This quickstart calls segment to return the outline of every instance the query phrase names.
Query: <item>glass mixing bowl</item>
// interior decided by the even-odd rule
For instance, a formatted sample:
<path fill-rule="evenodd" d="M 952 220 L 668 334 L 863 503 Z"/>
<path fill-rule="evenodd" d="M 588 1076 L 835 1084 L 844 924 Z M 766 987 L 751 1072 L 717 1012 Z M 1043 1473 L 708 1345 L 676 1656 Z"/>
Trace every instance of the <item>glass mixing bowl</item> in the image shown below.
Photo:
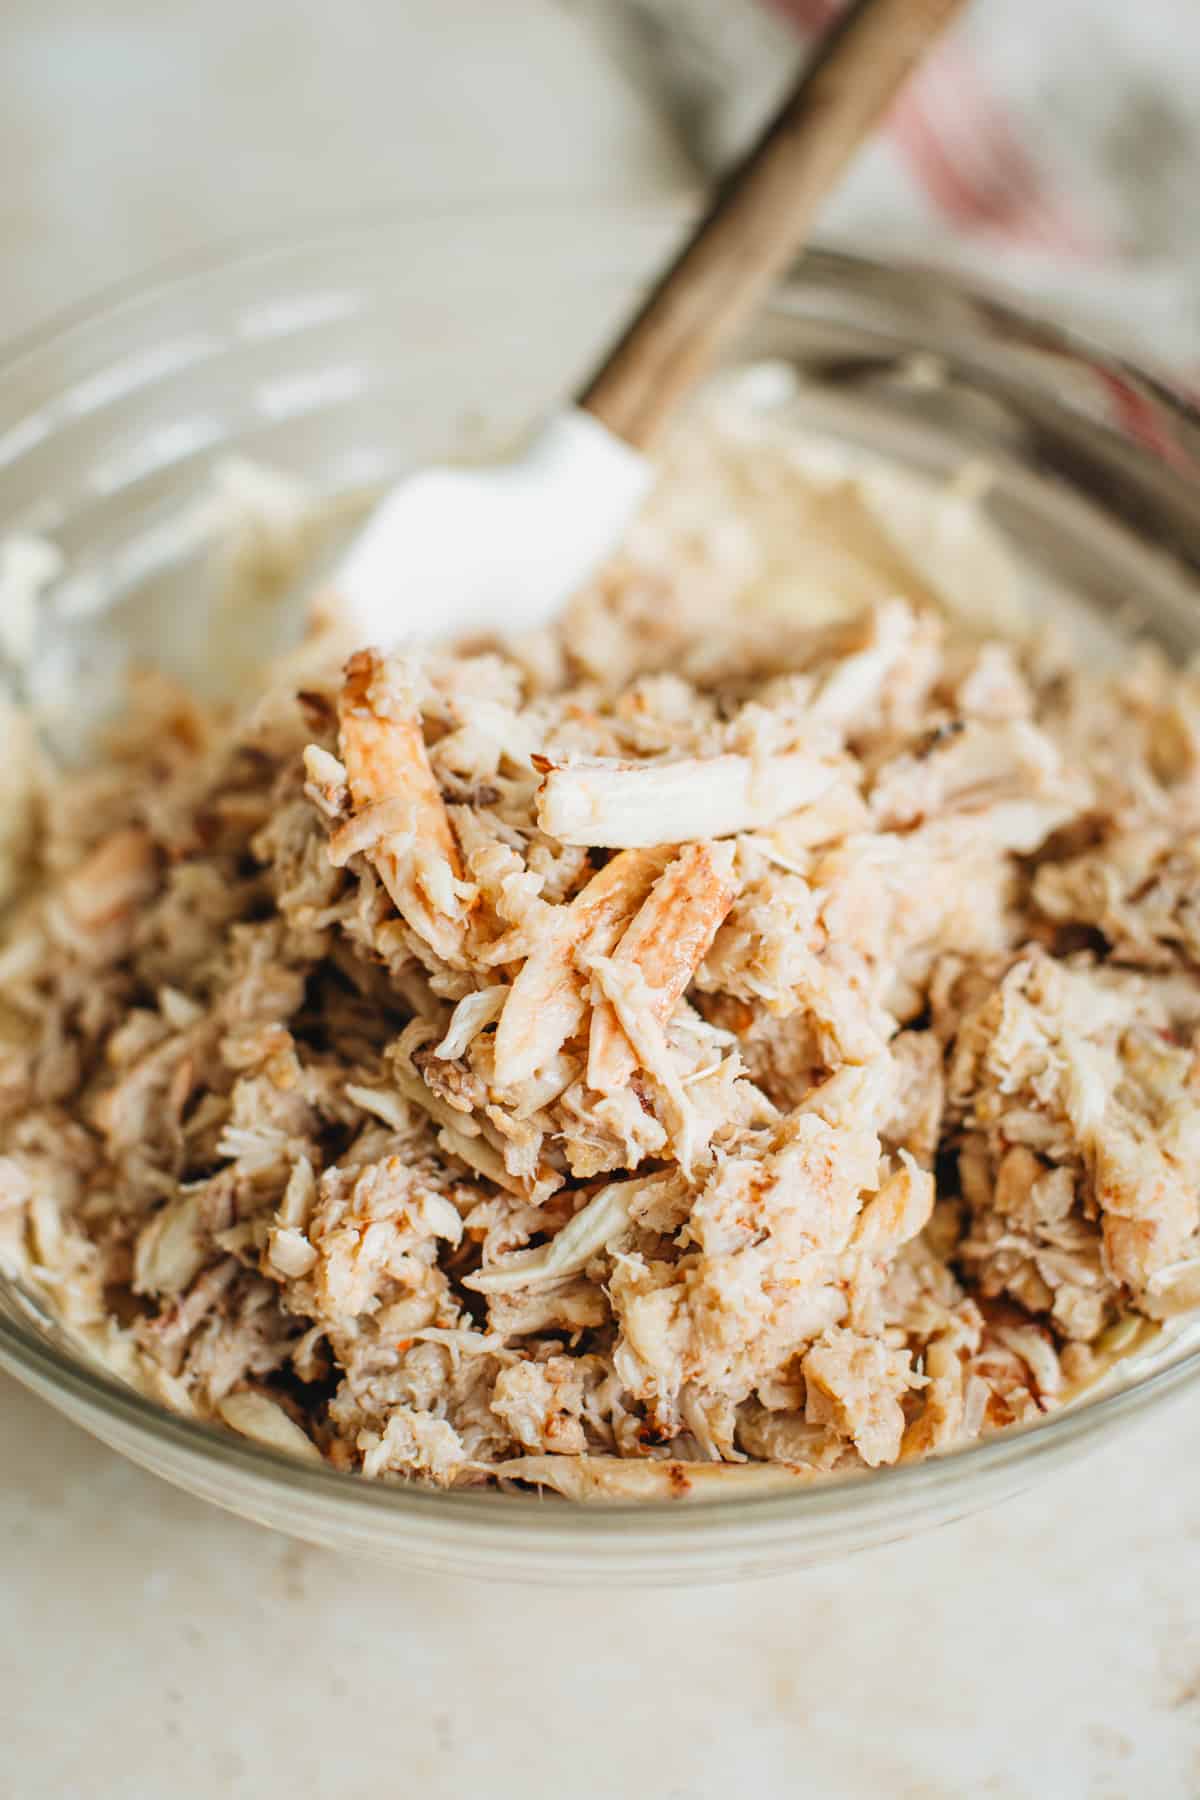
<path fill-rule="evenodd" d="M 50 603 L 48 663 L 65 711 L 86 713 L 102 676 L 130 644 L 176 665 L 195 656 L 211 569 L 195 525 L 215 460 L 235 452 L 294 473 L 327 492 L 357 490 L 447 453 L 484 453 L 571 386 L 679 229 L 677 216 L 589 213 L 367 221 L 183 271 L 76 316 L 14 350 L 0 368 L 0 532 L 45 531 L 62 547 L 67 565 Z M 936 474 L 984 458 L 993 472 L 986 512 L 1018 548 L 1049 609 L 1073 591 L 1091 617 L 1138 626 L 1183 656 L 1200 643 L 1200 419 L 1163 383 L 1007 305 L 927 272 L 813 251 L 739 347 L 739 355 L 783 358 L 800 373 L 802 411 L 821 432 Z M 0 1276 L 0 1365 L 105 1442 L 196 1495 L 311 1541 L 427 1569 L 522 1580 L 689 1581 L 762 1574 L 908 1534 L 1010 1495 L 1099 1442 L 1200 1375 L 1200 1352 L 1168 1336 L 1117 1370 L 1106 1392 L 1030 1427 L 926 1463 L 742 1497 L 582 1508 L 557 1500 L 429 1492 L 311 1468 L 234 1435 L 171 1415 L 89 1363 L 35 1298 Z"/>

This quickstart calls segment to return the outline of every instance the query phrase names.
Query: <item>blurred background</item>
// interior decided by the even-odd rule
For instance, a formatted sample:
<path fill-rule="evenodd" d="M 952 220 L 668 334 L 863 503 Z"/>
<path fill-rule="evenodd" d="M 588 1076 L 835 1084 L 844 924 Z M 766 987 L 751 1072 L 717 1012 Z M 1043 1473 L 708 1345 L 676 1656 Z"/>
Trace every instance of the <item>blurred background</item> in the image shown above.
<path fill-rule="evenodd" d="M 180 253 L 354 207 L 574 200 L 682 204 L 745 138 L 842 0 L 349 0 L 206 0 L 104 0 L 5 0 L 3 48 L 0 335 L 7 336 L 97 287 Z M 1200 74 L 1200 7 L 1183 0 L 978 0 L 826 209 L 824 236 L 986 273 L 1179 365 L 1191 366 L 1200 316 L 1200 210 L 1193 204 Z"/>
<path fill-rule="evenodd" d="M 480 1790 L 532 1800 L 565 1789 L 585 1796 L 886 1795 L 892 1800 L 1192 1800 L 1200 1790 L 1200 1610 L 1195 1595 L 1197 1420 L 1183 1407 L 1003 1509 L 843 1566 L 753 1587 L 642 1595 L 485 1591 L 379 1572 L 267 1534 L 156 1484 L 6 1381 L 0 1390 L 0 1791 L 23 1800 L 364 1797 L 416 1784 L 425 1800 Z M 746 137 L 837 0 L 18 0 L 3 0 L 0 28 L 0 337 L 10 337 L 104 286 L 178 257 L 360 208 L 593 209 L 623 258 L 621 208 L 657 208 L 683 221 L 711 171 Z M 978 0 L 827 209 L 827 237 L 976 271 L 1190 373 L 1200 361 L 1200 208 L 1196 207 L 1200 10 L 1193 0 Z"/>

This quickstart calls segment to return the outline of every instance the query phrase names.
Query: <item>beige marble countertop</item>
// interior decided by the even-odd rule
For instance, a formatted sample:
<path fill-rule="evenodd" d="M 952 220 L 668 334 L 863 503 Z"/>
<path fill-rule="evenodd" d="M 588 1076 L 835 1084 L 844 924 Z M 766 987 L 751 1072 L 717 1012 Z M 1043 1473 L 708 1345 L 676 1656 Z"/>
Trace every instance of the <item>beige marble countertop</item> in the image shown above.
<path fill-rule="evenodd" d="M 0 1618 L 0 1791 L 16 1800 L 369 1800 L 392 1792 L 448 1800 L 470 1792 L 526 1800 L 567 1793 L 582 1800 L 714 1800 L 734 1794 L 765 1800 L 1192 1800 L 1200 1790 L 1200 1518 L 1195 1497 L 1200 1419 L 1186 1398 L 1104 1451 L 1004 1507 L 927 1536 L 790 1578 L 690 1591 L 583 1592 L 487 1587 L 399 1573 L 289 1542 L 185 1497 L 116 1457 L 16 1387 L 0 1380 Z"/>
<path fill-rule="evenodd" d="M 358 1799 L 381 1794 L 614 1797 L 640 1793 L 676 1800 L 739 1795 L 898 1800 L 1191 1800 L 1200 1790 L 1200 1418 L 1186 1397 L 1096 1457 L 996 1512 L 823 1571 L 739 1588 L 582 1594 L 491 1589 L 400 1575 L 292 1544 L 185 1498 L 124 1463 L 7 1381 L 0 1380 L 0 1794 L 22 1800 Z M 313 1 L 7 0 L 0 108 L 0 336 L 164 257 L 354 202 L 422 203 L 467 195 L 620 200 L 680 196 L 688 172 L 671 139 L 589 39 L 569 0 L 343 0 L 335 10 Z"/>

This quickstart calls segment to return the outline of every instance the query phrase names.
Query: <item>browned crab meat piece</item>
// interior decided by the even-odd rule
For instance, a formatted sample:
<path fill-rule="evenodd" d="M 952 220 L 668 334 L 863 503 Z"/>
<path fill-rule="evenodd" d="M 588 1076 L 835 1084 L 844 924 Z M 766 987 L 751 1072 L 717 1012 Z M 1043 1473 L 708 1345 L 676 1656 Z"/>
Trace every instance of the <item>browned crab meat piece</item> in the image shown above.
<path fill-rule="evenodd" d="M 554 1056 L 584 1017 L 583 977 L 576 968 L 576 956 L 584 945 L 597 954 L 607 954 L 661 871 L 668 852 L 626 851 L 612 858 L 567 905 L 560 906 L 541 946 L 525 961 L 515 979 L 499 1021 L 495 1042 L 494 1086 L 502 1090 L 529 1079 Z"/>
<path fill-rule="evenodd" d="M 459 962 L 466 920 L 460 885 L 464 876 L 461 858 L 442 796 L 430 765 L 418 712 L 378 651 L 365 650 L 349 658 L 339 699 L 339 751 L 345 766 L 353 815 L 330 848 L 337 861 L 359 850 L 367 857 L 407 924 L 447 962 Z"/>
<path fill-rule="evenodd" d="M 639 970 L 650 997 L 651 1010 L 657 1023 L 665 1025 L 713 941 L 736 896 L 738 884 L 734 872 L 735 853 L 732 844 L 700 843 L 688 845 L 659 879 L 617 946 L 612 962 L 620 967 Z M 589 1087 L 608 1093 L 625 1085 L 637 1067 L 637 1055 L 620 1027 L 613 1006 L 605 1000 L 594 1011 L 591 1024 L 587 1076 Z"/>

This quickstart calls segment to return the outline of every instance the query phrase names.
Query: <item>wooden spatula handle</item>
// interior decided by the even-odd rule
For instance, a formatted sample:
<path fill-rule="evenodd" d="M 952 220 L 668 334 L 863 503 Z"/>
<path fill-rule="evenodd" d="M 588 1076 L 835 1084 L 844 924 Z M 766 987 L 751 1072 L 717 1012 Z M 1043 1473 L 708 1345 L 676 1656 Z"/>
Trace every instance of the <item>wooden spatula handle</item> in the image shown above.
<path fill-rule="evenodd" d="M 818 206 L 934 37 L 961 8 L 965 0 L 857 0 L 825 39 L 793 91 L 744 160 L 723 183 L 709 212 L 607 359 L 579 396 L 578 404 L 633 447 L 646 448 L 683 395 L 709 370 L 734 332 L 801 247 Z"/>

